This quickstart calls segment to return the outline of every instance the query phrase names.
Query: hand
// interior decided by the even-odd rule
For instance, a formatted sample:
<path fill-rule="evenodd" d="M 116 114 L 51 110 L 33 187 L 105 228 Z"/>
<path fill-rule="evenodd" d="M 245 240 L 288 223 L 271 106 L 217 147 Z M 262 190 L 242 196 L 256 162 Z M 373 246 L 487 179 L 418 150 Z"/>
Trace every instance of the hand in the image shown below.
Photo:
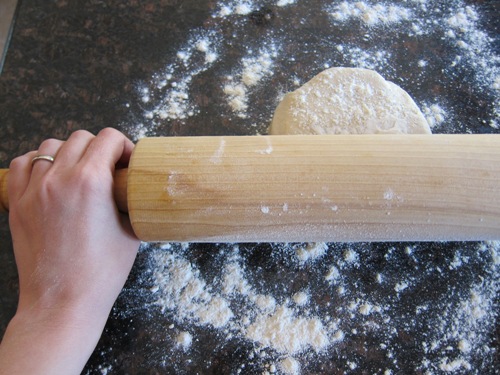
<path fill-rule="evenodd" d="M 96 136 L 84 131 L 74 132 L 66 142 L 51 139 L 43 142 L 38 151 L 31 152 L 12 161 L 10 168 L 8 190 L 10 206 L 9 219 L 19 277 L 19 287 L 20 291 L 18 309 L 8 328 L 0 349 L 0 368 L 3 368 L 4 347 L 13 341 L 21 344 L 22 335 L 29 337 L 31 348 L 36 341 L 32 332 L 39 332 L 46 345 L 52 334 L 59 352 L 47 354 L 47 350 L 31 349 L 37 363 L 33 369 L 42 374 L 39 365 L 49 356 L 47 373 L 81 371 L 97 342 L 113 304 L 121 290 L 133 264 L 139 244 L 132 230 L 127 216 L 119 213 L 113 198 L 113 178 L 115 167 L 127 166 L 133 147 L 132 142 L 119 132 L 109 128 L 102 131 Z M 69 354 L 79 359 L 68 367 L 62 367 L 61 362 L 67 362 L 67 335 L 71 343 Z M 37 155 L 55 155 L 55 161 L 38 160 L 32 166 L 32 158 Z M 59 361 L 59 367 L 50 367 L 53 361 Z M 24 346 L 24 358 L 30 359 Z"/>

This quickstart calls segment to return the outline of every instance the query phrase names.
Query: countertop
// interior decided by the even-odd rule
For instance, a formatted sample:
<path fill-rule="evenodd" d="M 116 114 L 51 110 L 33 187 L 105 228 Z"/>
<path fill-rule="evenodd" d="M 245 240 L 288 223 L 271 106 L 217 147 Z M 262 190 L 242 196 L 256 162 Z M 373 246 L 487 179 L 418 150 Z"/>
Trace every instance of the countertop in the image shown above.
<path fill-rule="evenodd" d="M 412 10 L 384 23 L 366 23 L 356 16 L 340 17 L 341 2 L 266 1 L 247 3 L 248 9 L 239 7 L 245 2 L 181 0 L 126 1 L 20 0 L 15 25 L 0 81 L 0 167 L 8 167 L 11 158 L 37 148 L 41 141 L 49 137 L 64 139 L 79 128 L 95 132 L 107 126 L 115 127 L 135 140 L 143 136 L 228 135 L 264 134 L 280 97 L 328 67 L 349 66 L 372 68 L 408 91 L 432 123 L 435 133 L 499 133 L 498 57 L 500 49 L 498 16 L 500 9 L 499 1 L 399 1 L 396 5 Z M 93 374 L 196 373 L 204 374 L 256 374 L 292 371 L 284 361 L 294 357 L 304 373 L 437 373 L 441 372 L 499 374 L 498 342 L 500 335 L 498 320 L 498 243 L 446 243 L 330 244 L 306 261 L 299 254 L 312 248 L 310 244 L 143 244 L 125 291 L 117 301 L 100 342 L 83 373 Z M 290 308 L 296 318 L 320 319 L 330 343 L 317 352 L 312 344 L 296 351 L 280 349 L 248 336 L 249 325 L 258 317 L 273 315 L 255 309 L 247 294 L 225 294 L 221 290 L 228 265 L 235 260 L 255 294 L 273 297 L 277 307 Z M 163 253 L 178 261 L 187 261 L 205 283 L 207 291 L 228 301 L 234 315 L 231 322 L 217 328 L 185 313 L 180 302 L 165 308 L 157 297 L 162 293 L 158 272 Z M 16 311 L 17 277 L 7 216 L 0 217 L 0 333 Z M 248 107 L 231 108 L 231 97 L 223 89 L 228 82 L 238 82 L 247 67 L 259 66 L 258 82 L 245 88 Z M 178 338 L 185 331 L 194 340 L 183 347 Z M 293 297 L 302 291 L 308 302 L 302 305 Z M 462 11 L 461 27 L 449 20 Z M 245 312 L 251 323 L 242 323 Z"/>

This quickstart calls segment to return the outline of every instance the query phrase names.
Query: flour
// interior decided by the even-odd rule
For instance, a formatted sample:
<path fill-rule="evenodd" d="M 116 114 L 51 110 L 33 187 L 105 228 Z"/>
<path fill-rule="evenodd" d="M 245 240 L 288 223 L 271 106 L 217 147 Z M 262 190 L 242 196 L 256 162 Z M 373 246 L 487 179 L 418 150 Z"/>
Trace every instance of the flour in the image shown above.
<path fill-rule="evenodd" d="M 199 113 L 199 109 L 193 101 L 190 93 L 193 80 L 198 76 L 209 69 L 219 59 L 218 48 L 219 38 L 217 34 L 211 31 L 194 32 L 183 48 L 176 53 L 174 61 L 162 71 L 153 75 L 151 83 L 146 87 L 142 84 L 139 90 L 141 97 L 141 101 L 147 108 L 144 112 L 145 123 L 137 125 L 137 129 L 148 129 L 142 131 L 136 130 L 132 133 L 133 138 L 139 138 L 145 135 L 155 135 L 154 130 L 163 122 L 169 120 L 185 120 Z"/>
<path fill-rule="evenodd" d="M 354 251 L 352 249 L 348 249 L 344 252 L 343 257 L 346 263 L 356 263 L 358 260 L 358 254 Z"/>
<path fill-rule="evenodd" d="M 353 3 L 345 1 L 334 8 L 330 15 L 337 21 L 343 22 L 353 18 L 361 21 L 367 25 L 371 26 L 388 25 L 398 23 L 404 20 L 408 20 L 411 15 L 411 10 L 407 8 L 393 5 L 388 6 L 384 4 L 371 5 L 367 3 L 358 1 Z"/>
<path fill-rule="evenodd" d="M 262 362 L 268 374 L 274 371 L 290 374 L 302 372 L 307 363 L 302 359 L 334 350 L 342 342 L 347 351 L 350 343 L 369 332 L 376 337 L 388 358 L 396 358 L 398 349 L 398 332 L 403 329 L 419 336 L 420 320 L 428 325 L 421 339 L 423 356 L 418 369 L 428 371 L 439 370 L 449 372 L 473 369 L 472 357 L 480 353 L 484 356 L 491 352 L 487 345 L 488 331 L 495 320 L 496 312 L 494 298 L 500 287 L 495 280 L 499 277 L 498 260 L 499 242 L 480 243 L 477 249 L 468 250 L 457 248 L 449 261 L 450 264 L 461 263 L 460 272 L 467 274 L 467 267 L 484 256 L 491 260 L 481 284 L 473 284 L 467 294 L 448 297 L 435 306 L 421 305 L 414 310 L 417 318 L 399 320 L 399 299 L 405 299 L 412 285 L 421 283 L 428 277 L 416 268 L 406 279 L 399 279 L 393 287 L 398 299 L 388 297 L 376 302 L 361 292 L 366 285 L 380 289 L 386 288 L 379 273 L 367 284 L 356 281 L 351 285 L 345 284 L 337 300 L 318 310 L 314 301 L 334 295 L 332 282 L 343 283 L 348 280 L 347 275 L 357 269 L 349 266 L 354 258 L 362 274 L 370 271 L 371 267 L 368 261 L 373 251 L 362 245 L 342 249 L 344 245 L 325 248 L 322 258 L 309 259 L 309 264 L 318 267 L 325 259 L 329 270 L 323 284 L 307 284 L 295 292 L 290 294 L 272 286 L 264 289 L 258 287 L 258 269 L 247 268 L 248 261 L 242 254 L 241 245 L 225 245 L 221 251 L 224 256 L 219 276 L 209 279 L 191 262 L 189 245 L 166 244 L 150 248 L 154 286 L 151 291 L 160 310 L 169 315 L 181 330 L 175 339 L 175 345 L 189 353 L 195 342 L 191 332 L 198 327 L 210 326 L 228 340 L 249 341 L 258 348 L 251 361 Z M 386 272 L 392 274 L 390 268 L 399 268 L 400 257 L 411 257 L 416 264 L 424 264 L 425 245 L 403 246 L 399 252 L 389 248 L 386 254 Z M 299 274 L 303 266 L 294 262 L 287 248 L 273 247 L 275 257 Z M 346 355 L 345 368 L 352 370 L 364 367 Z M 438 266 L 425 270 L 426 275 L 440 274 L 444 271 Z M 394 369 L 398 369 L 398 362 L 393 360 Z M 343 267 L 341 272 L 337 265 Z"/>
<path fill-rule="evenodd" d="M 398 293 L 407 289 L 409 285 L 408 284 L 406 281 L 402 281 L 402 282 L 397 283 L 394 288 L 394 290 Z"/>
<path fill-rule="evenodd" d="M 325 243 L 310 243 L 305 246 L 299 246 L 295 251 L 297 258 L 301 263 L 305 263 L 311 260 L 316 260 L 322 257 L 325 253 L 327 246 Z"/>
<path fill-rule="evenodd" d="M 450 27 L 445 34 L 448 39 L 459 47 L 459 52 L 452 63 L 453 67 L 469 64 L 475 68 L 475 74 L 476 80 L 480 85 L 493 91 L 498 95 L 498 87 L 497 83 L 500 75 L 500 67 L 499 69 L 500 58 L 490 49 L 490 45 L 494 40 L 485 33 L 478 29 L 479 16 L 474 8 L 470 6 L 466 6 L 451 13 L 449 18 L 446 21 Z M 498 117 L 490 122 L 490 126 L 494 128 L 498 127 Z M 497 98 L 494 109 L 498 115 L 500 103 Z M 480 53 L 477 51 L 485 51 Z"/>
<path fill-rule="evenodd" d="M 493 335 L 498 321 L 500 242 L 486 242 L 477 244 L 243 244 L 239 245 L 145 244 L 142 256 L 146 261 L 144 286 L 132 285 L 126 292 L 126 302 L 149 329 L 143 340 L 147 343 L 147 366 L 159 373 L 214 373 L 221 372 L 247 374 L 371 373 L 376 374 L 420 373 L 484 374 L 493 368 L 496 354 Z M 145 81 L 136 83 L 136 98 L 125 106 L 137 121 L 126 127 L 133 138 L 170 134 L 171 128 L 184 135 L 183 129 L 194 131 L 210 121 L 216 134 L 255 134 L 265 132 L 280 98 L 328 67 L 345 66 L 372 69 L 409 91 L 434 131 L 479 133 L 486 128 L 498 133 L 500 113 L 500 81 L 498 53 L 494 47 L 498 37 L 484 28 L 486 21 L 481 6 L 458 0 L 354 1 L 307 2 L 287 0 L 263 1 L 215 1 L 205 22 L 174 44 L 179 47 L 165 58 L 165 66 Z M 263 216 L 290 210 L 285 202 L 279 209 L 262 202 L 258 204 Z M 271 11 L 268 24 L 254 25 L 251 15 L 264 9 Z M 396 205 L 398 192 L 385 185 L 382 198 Z M 119 362 L 112 362 L 101 371 L 120 372 Z M 214 163 L 222 160 L 224 148 L 213 150 Z M 345 209 L 331 202 L 332 213 Z M 138 295 L 148 302 L 134 305 Z M 134 354 L 139 351 L 141 346 L 134 342 Z M 263 147 L 264 156 L 274 150 Z M 111 358 L 125 355 L 113 352 Z"/>
<path fill-rule="evenodd" d="M 188 350 L 190 347 L 192 343 L 192 335 L 188 332 L 181 332 L 177 337 L 177 339 L 176 340 L 178 345 L 184 350 Z"/>
<path fill-rule="evenodd" d="M 332 282 L 334 282 L 340 278 L 340 273 L 337 267 L 332 265 L 325 277 L 325 280 Z"/>
<path fill-rule="evenodd" d="M 300 372 L 300 365 L 296 360 L 291 357 L 287 357 L 280 363 L 280 367 L 285 374 L 290 375 L 298 375 Z"/>
<path fill-rule="evenodd" d="M 232 0 L 226 2 L 221 5 L 219 9 L 215 12 L 214 17 L 222 18 L 226 18 L 230 16 L 245 16 L 250 14 L 258 6 L 258 2 L 254 1 L 236 0 Z M 276 0 L 274 5 L 278 7 L 286 7 L 295 4 L 298 0 Z"/>
<path fill-rule="evenodd" d="M 476 7 L 465 4 L 459 0 L 436 2 L 412 0 L 401 2 L 344 1 L 327 4 L 316 10 L 327 15 L 335 27 L 354 27 L 353 23 L 361 23 L 359 34 L 360 43 L 349 41 L 332 41 L 325 56 L 318 55 L 317 66 L 311 66 L 309 70 L 338 66 L 348 66 L 375 70 L 389 80 L 414 67 L 422 73 L 402 86 L 407 89 L 424 84 L 432 85 L 438 65 L 442 63 L 441 72 L 450 77 L 465 74 L 472 79 L 477 91 L 488 95 L 492 104 L 477 113 L 477 122 L 498 130 L 500 114 L 500 88 L 499 57 L 493 48 L 494 39 L 481 29 L 482 18 Z M 240 0 L 217 2 L 211 16 L 221 28 L 213 26 L 192 31 L 166 68 L 152 77 L 152 82 L 139 85 L 138 94 L 144 109 L 143 120 L 130 129 L 131 136 L 137 138 L 147 135 L 158 135 L 155 130 L 172 121 L 180 125 L 203 118 L 206 109 L 199 105 L 204 101 L 193 95 L 193 89 L 198 89 L 198 82 L 205 73 L 214 70 L 221 74 L 215 87 L 205 87 L 214 93 L 214 99 L 224 98 L 226 107 L 230 112 L 222 112 L 222 116 L 234 115 L 233 121 L 253 133 L 266 128 L 265 124 L 255 123 L 268 121 L 271 112 L 257 116 L 256 107 L 262 93 L 275 93 L 275 104 L 283 94 L 279 87 L 289 83 L 271 84 L 277 71 L 281 72 L 290 62 L 300 63 L 300 54 L 316 54 L 315 47 L 293 38 L 294 29 L 285 28 L 283 32 L 266 32 L 256 41 L 250 40 L 236 64 L 227 66 L 228 53 L 233 47 L 231 40 L 223 40 L 220 29 L 232 29 L 232 38 L 245 44 L 248 38 L 247 27 L 253 12 L 269 11 L 270 17 L 292 15 L 294 7 L 299 7 L 301 2 L 286 0 L 252 2 Z M 379 29 L 384 29 L 382 35 L 408 38 L 408 43 L 426 43 L 423 38 L 439 38 L 444 48 L 452 50 L 451 59 L 437 60 L 424 53 L 417 59 L 398 66 L 398 53 L 384 43 L 380 45 L 376 42 Z M 443 91 L 440 96 L 417 102 L 432 127 L 442 130 L 454 125 L 451 121 L 459 121 L 457 115 L 463 108 L 443 103 L 456 87 L 456 83 Z M 290 73 L 290 85 L 296 85 L 312 76 L 300 77 Z M 465 131 L 470 125 L 464 124 L 460 130 Z M 222 72 L 218 72 L 219 66 L 226 66 Z M 274 109 L 270 101 L 267 111 Z M 307 25 L 307 18 L 300 22 Z M 437 106 L 443 110 L 436 112 Z"/>
<path fill-rule="evenodd" d="M 363 49 L 359 47 L 340 44 L 335 48 L 344 55 L 350 66 L 378 71 L 384 71 L 390 66 L 391 52 L 380 49 Z"/>
<path fill-rule="evenodd" d="M 315 318 L 306 318 L 296 316 L 293 310 L 285 306 L 278 306 L 276 310 L 273 314 L 258 317 L 247 329 L 246 337 L 255 341 L 266 347 L 270 347 L 282 354 L 294 354 L 299 353 L 310 347 L 318 352 L 326 348 L 330 344 L 327 331 L 319 319 Z"/>
<path fill-rule="evenodd" d="M 277 305 L 274 297 L 256 293 L 247 280 L 244 270 L 239 264 L 242 260 L 238 254 L 238 247 L 233 247 L 233 254 L 224 268 L 221 293 L 216 293 L 185 258 L 162 248 L 154 254 L 155 270 L 154 276 L 155 286 L 151 291 L 157 296 L 156 302 L 161 308 L 164 313 L 169 309 L 175 312 L 176 320 L 183 325 L 187 321 L 192 321 L 201 326 L 209 325 L 215 328 L 228 329 L 245 338 L 253 341 L 265 348 L 271 348 L 279 353 L 294 355 L 310 348 L 319 353 L 330 345 L 329 332 L 319 319 L 311 316 L 306 317 L 287 304 Z M 244 298 L 249 309 L 237 312 L 231 308 L 231 300 Z M 292 297 L 298 306 L 305 306 L 310 298 L 305 292 L 299 292 Z M 177 343 L 187 350 L 191 344 L 190 336 L 185 333 L 177 338 Z"/>
<path fill-rule="evenodd" d="M 249 51 L 249 57 L 243 58 L 243 70 L 237 74 L 237 78 L 232 75 L 227 77 L 228 82 L 224 87 L 223 91 L 227 96 L 227 100 L 229 105 L 235 114 L 242 118 L 247 118 L 248 100 L 248 94 L 252 87 L 257 85 L 264 77 L 273 75 L 273 60 L 277 54 L 276 46 L 272 46 L 262 49 L 257 53 L 255 58 L 253 51 Z"/>
<path fill-rule="evenodd" d="M 309 296 L 306 292 L 300 291 L 302 292 L 297 292 L 297 293 L 293 295 L 293 300 L 297 306 L 302 306 L 306 305 L 309 301 Z"/>
<path fill-rule="evenodd" d="M 470 370 L 471 368 L 470 364 L 464 360 L 462 359 L 456 359 L 450 362 L 448 362 L 446 358 L 445 358 L 441 364 L 439 366 L 440 369 L 447 372 L 454 372 L 461 369 Z"/>

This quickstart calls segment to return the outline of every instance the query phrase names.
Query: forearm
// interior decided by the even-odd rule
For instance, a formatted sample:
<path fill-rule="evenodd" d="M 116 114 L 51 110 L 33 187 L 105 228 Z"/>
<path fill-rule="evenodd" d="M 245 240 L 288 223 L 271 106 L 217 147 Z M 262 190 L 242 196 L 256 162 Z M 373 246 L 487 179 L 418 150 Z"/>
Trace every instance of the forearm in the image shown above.
<path fill-rule="evenodd" d="M 0 375 L 15 374 L 80 374 L 97 343 L 104 327 L 106 317 L 94 317 L 84 316 L 78 311 L 62 311 L 54 311 L 33 312 L 17 314 L 10 322 L 0 345 Z"/>
<path fill-rule="evenodd" d="M 119 214 L 113 198 L 113 177 L 116 167 L 127 165 L 134 146 L 124 135 L 113 129 L 105 129 L 95 136 L 85 131 L 74 132 L 66 142 L 53 139 L 45 140 L 39 148 L 11 161 L 8 181 L 9 219 L 16 262 L 19 273 L 19 299 L 18 311 L 10 323 L 0 346 L 0 375 L 21 374 L 80 374 L 99 339 L 112 306 L 123 286 L 133 264 L 140 243 L 125 216 Z M 52 156 L 38 160 L 36 156 Z"/>

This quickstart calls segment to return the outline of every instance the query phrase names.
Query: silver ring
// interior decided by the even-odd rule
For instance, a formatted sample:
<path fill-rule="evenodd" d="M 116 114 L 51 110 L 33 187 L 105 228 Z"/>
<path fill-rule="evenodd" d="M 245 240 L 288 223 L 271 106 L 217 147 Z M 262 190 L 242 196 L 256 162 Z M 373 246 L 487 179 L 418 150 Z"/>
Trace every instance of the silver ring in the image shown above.
<path fill-rule="evenodd" d="M 32 165 L 36 162 L 40 160 L 45 160 L 50 162 L 53 163 L 55 159 L 54 158 L 53 156 L 47 155 L 38 155 L 33 158 L 31 164 L 32 162 Z"/>

